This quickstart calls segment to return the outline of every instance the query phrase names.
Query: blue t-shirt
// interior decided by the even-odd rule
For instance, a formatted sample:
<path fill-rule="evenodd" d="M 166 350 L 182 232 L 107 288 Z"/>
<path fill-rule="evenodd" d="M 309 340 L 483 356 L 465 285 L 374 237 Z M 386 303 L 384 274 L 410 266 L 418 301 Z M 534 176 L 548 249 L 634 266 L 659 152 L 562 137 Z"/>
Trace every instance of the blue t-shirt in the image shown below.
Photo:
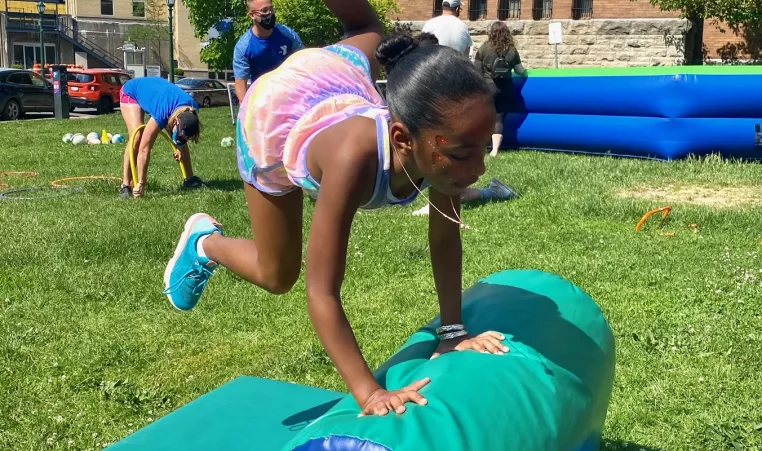
<path fill-rule="evenodd" d="M 199 106 L 195 100 L 186 92 L 181 88 L 165 79 L 158 77 L 142 77 L 129 80 L 123 87 L 123 92 L 137 101 L 141 108 L 151 116 L 158 124 L 162 129 L 166 128 L 169 119 L 174 111 L 181 107 L 188 106 L 198 110 Z"/>
<path fill-rule="evenodd" d="M 250 28 L 238 41 L 235 47 L 233 66 L 235 79 L 248 79 L 253 81 L 263 74 L 275 69 L 291 54 L 296 51 L 304 48 L 302 41 L 296 32 L 284 25 L 277 24 L 268 38 L 258 38 Z"/>

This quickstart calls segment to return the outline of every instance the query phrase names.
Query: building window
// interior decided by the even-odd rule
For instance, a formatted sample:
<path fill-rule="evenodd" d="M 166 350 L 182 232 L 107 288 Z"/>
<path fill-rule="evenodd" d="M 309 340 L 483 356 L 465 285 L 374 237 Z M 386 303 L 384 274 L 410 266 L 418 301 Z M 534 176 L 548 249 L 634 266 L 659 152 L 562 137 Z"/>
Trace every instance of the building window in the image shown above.
<path fill-rule="evenodd" d="M 572 7 L 572 19 L 587 19 L 592 18 L 593 14 L 593 0 L 573 0 Z"/>
<path fill-rule="evenodd" d="M 133 17 L 144 17 L 146 16 L 145 5 L 145 0 L 132 0 L 132 13 Z"/>
<path fill-rule="evenodd" d="M 40 48 L 38 43 L 15 43 L 13 46 L 13 60 L 12 64 L 16 64 L 28 69 L 32 69 L 34 65 L 41 63 Z M 54 44 L 45 44 L 45 54 L 46 64 L 54 64 L 56 61 L 56 48 Z"/>
<path fill-rule="evenodd" d="M 508 19 L 519 19 L 521 14 L 521 0 L 499 0 L 498 9 L 498 19 L 502 21 Z"/>
<path fill-rule="evenodd" d="M 113 0 L 100 0 L 101 14 L 102 15 L 113 16 Z"/>
<path fill-rule="evenodd" d="M 442 12 L 442 6 L 443 0 L 434 0 L 433 3 L 433 14 L 432 12 L 433 17 L 441 16 Z"/>
<path fill-rule="evenodd" d="M 532 7 L 533 19 L 535 20 L 552 19 L 553 0 L 533 0 L 533 9 Z"/>
<path fill-rule="evenodd" d="M 478 20 L 486 19 L 487 15 L 487 0 L 469 0 L 469 20 L 473 21 Z"/>
<path fill-rule="evenodd" d="M 125 54 L 125 65 L 136 65 L 145 66 L 145 56 L 143 51 L 126 51 Z"/>

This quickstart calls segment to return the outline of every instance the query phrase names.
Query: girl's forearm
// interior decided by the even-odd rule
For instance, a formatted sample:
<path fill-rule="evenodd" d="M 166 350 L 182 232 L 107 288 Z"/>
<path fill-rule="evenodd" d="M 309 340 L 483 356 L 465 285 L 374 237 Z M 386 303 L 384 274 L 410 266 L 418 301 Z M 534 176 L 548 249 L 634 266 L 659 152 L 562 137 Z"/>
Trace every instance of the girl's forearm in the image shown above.
<path fill-rule="evenodd" d="M 442 237 L 430 236 L 430 250 L 434 280 L 439 301 L 441 325 L 458 324 L 462 322 L 462 245 L 457 224 L 455 226 L 457 232 L 448 237 Z"/>
<path fill-rule="evenodd" d="M 333 296 L 308 296 L 308 310 L 317 334 L 326 351 L 333 362 L 348 388 L 361 407 L 372 393 L 381 387 L 375 379 L 363 356 L 347 318 L 339 300 Z"/>

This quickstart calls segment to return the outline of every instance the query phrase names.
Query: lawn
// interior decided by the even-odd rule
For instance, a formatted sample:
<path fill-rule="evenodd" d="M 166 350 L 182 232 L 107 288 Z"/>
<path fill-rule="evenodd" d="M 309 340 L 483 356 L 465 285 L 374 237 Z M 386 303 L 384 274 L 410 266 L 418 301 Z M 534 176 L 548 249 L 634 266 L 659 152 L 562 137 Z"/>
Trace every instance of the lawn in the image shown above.
<path fill-rule="evenodd" d="M 239 375 L 254 375 L 344 391 L 344 386 L 313 332 L 305 306 L 303 277 L 288 296 L 271 296 L 223 270 L 214 276 L 198 308 L 184 314 L 173 309 L 162 292 L 162 274 L 188 215 L 201 211 L 215 215 L 230 236 L 250 236 L 250 227 L 233 149 L 220 147 L 220 138 L 234 135 L 228 109 L 203 110 L 207 130 L 201 144 L 193 147 L 194 168 L 211 186 L 198 191 L 181 191 L 179 171 L 163 142 L 158 142 L 152 162 L 146 199 L 117 200 L 118 181 L 71 182 L 83 190 L 68 197 L 35 201 L 0 200 L 0 448 L 6 450 L 98 450 Z M 524 195 L 516 201 L 471 206 L 463 214 L 472 229 L 464 232 L 464 287 L 495 271 L 510 268 L 537 268 L 566 276 L 597 299 L 613 328 L 617 346 L 617 374 L 604 435 L 606 449 L 762 449 L 762 258 L 762 206 L 751 201 L 762 200 L 762 165 L 735 163 L 712 158 L 671 163 L 532 152 L 506 152 L 488 162 L 487 177 L 498 176 Z M 421 325 L 438 313 L 426 241 L 427 219 L 410 215 L 423 204 L 420 199 L 410 208 L 361 213 L 355 220 L 343 293 L 345 308 L 372 368 L 381 364 Z M 74 146 L 61 143 L 64 133 L 99 131 L 126 132 L 118 114 L 89 120 L 0 123 L 0 171 L 37 171 L 38 177 L 1 176 L 11 188 L 46 185 L 61 177 L 120 174 L 123 146 Z M 674 211 L 663 224 L 655 217 L 637 234 L 634 226 L 647 210 L 665 205 L 664 200 L 622 195 L 622 191 L 643 193 L 669 187 L 717 189 L 711 205 L 698 205 L 696 197 L 684 193 L 670 201 Z M 309 225 L 313 203 L 305 199 L 305 227 Z"/>

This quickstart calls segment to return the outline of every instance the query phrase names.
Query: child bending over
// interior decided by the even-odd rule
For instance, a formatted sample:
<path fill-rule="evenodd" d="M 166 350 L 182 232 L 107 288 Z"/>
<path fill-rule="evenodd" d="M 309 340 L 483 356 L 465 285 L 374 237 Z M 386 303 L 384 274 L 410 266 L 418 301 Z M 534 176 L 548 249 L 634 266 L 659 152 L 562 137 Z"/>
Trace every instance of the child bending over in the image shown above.
<path fill-rule="evenodd" d="M 430 204 L 441 213 L 429 215 L 429 240 L 433 272 L 441 313 L 441 324 L 455 331 L 443 336 L 434 355 L 467 349 L 498 354 L 508 351 L 501 341 L 505 337 L 493 331 L 472 338 L 461 325 L 462 271 L 462 250 L 459 215 L 461 193 L 485 173 L 484 144 L 492 135 L 496 113 L 490 90 L 485 81 L 466 57 L 447 47 L 436 45 L 436 37 L 427 33 L 416 39 L 403 35 L 383 40 L 383 27 L 367 0 L 324 0 L 326 5 L 340 20 L 348 33 L 346 39 L 325 48 L 299 50 L 276 69 L 255 80 L 242 102 L 237 125 L 238 165 L 245 187 L 254 240 L 226 237 L 215 219 L 201 212 L 190 217 L 165 272 L 165 293 L 176 308 L 187 311 L 196 305 L 216 267 L 220 265 L 273 294 L 288 293 L 300 275 L 302 256 L 303 190 L 317 197 L 306 255 L 306 290 L 308 309 L 318 337 L 365 415 L 384 415 L 392 411 L 405 412 L 405 402 L 427 403 L 419 391 L 429 380 L 420 380 L 401 390 L 386 391 L 379 385 L 363 357 L 339 299 L 345 271 L 349 233 L 357 210 L 410 204 L 423 189 L 430 188 Z M 381 64 L 388 75 L 387 107 L 373 85 Z"/>

